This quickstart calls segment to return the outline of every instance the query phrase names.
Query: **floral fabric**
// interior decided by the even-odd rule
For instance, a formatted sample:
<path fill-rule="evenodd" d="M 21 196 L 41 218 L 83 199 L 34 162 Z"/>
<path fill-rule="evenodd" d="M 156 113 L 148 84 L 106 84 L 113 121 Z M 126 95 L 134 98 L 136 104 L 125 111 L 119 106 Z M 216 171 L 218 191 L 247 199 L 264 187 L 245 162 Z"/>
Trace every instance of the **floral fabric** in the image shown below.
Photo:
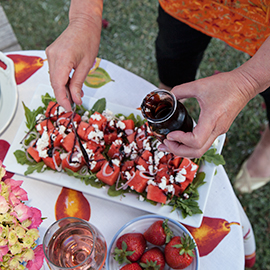
<path fill-rule="evenodd" d="M 159 0 L 161 6 L 167 13 L 194 28 L 210 36 L 221 39 L 233 47 L 247 53 L 252 56 L 259 48 L 270 34 L 270 0 L 194 0 Z"/>

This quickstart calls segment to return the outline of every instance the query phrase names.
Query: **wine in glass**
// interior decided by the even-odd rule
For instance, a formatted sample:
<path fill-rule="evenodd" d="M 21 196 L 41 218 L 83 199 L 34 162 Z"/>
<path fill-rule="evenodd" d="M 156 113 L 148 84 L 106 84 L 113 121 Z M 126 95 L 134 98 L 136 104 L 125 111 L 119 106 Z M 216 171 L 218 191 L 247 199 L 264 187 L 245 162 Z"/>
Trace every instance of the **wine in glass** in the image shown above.
<path fill-rule="evenodd" d="M 101 270 L 105 262 L 107 251 L 107 247 L 105 239 L 101 233 L 95 226 L 84 220 L 73 217 L 66 217 L 55 222 L 49 227 L 44 236 L 43 243 L 43 248 L 46 260 L 48 265 L 51 270 L 66 270 L 70 269 L 79 270 Z"/>

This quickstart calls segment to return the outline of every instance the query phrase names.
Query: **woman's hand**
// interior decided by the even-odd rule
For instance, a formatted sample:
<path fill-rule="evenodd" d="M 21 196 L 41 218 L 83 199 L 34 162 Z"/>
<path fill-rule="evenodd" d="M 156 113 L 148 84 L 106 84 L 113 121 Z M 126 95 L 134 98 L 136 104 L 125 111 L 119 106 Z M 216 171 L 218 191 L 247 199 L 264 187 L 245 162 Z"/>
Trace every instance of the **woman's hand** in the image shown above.
<path fill-rule="evenodd" d="M 160 148 L 161 149 L 171 152 L 179 156 L 193 158 L 202 156 L 209 148 L 218 136 L 228 131 L 229 128 L 236 117 L 250 99 L 254 97 L 255 95 L 254 89 L 256 88 L 256 82 L 247 82 L 245 75 L 239 70 L 235 70 L 230 72 L 222 73 L 206 78 L 174 87 L 172 91 L 178 99 L 193 97 L 197 99 L 201 110 L 197 124 L 192 132 L 185 133 L 181 131 L 174 131 L 169 133 Z"/>
<path fill-rule="evenodd" d="M 76 104 L 82 104 L 81 97 L 83 96 L 82 87 L 84 81 L 88 73 L 91 68 L 98 53 L 102 23 L 102 1 L 98 0 L 91 1 L 77 0 L 72 0 L 70 10 L 70 23 L 66 29 L 46 50 L 49 66 L 51 84 L 54 90 L 55 96 L 59 104 L 69 111 L 71 108 L 70 104 L 66 96 L 66 90 L 65 86 L 69 79 L 70 72 L 74 69 L 73 75 L 70 81 L 70 89 L 73 99 Z"/>

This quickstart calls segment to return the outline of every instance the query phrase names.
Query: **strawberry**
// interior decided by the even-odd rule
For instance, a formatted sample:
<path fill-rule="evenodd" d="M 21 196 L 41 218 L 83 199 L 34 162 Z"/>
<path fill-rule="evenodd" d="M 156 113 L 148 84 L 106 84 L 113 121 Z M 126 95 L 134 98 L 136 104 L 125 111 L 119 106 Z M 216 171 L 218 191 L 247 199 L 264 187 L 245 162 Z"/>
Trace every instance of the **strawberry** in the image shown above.
<path fill-rule="evenodd" d="M 140 265 L 146 270 L 163 270 L 165 266 L 165 260 L 163 252 L 157 247 L 153 247 L 145 252 L 142 256 L 140 260 Z"/>
<path fill-rule="evenodd" d="M 134 263 L 128 264 L 124 266 L 121 268 L 119 269 L 122 270 L 142 270 L 142 269 L 138 263 L 136 262 Z"/>
<path fill-rule="evenodd" d="M 194 249 L 196 245 L 189 235 L 184 234 L 183 237 L 177 236 L 173 237 L 171 240 L 165 247 L 164 253 L 166 262 L 171 268 L 176 269 L 183 269 L 190 265 L 193 261 L 195 252 Z"/>
<path fill-rule="evenodd" d="M 168 223 L 168 219 L 163 220 L 165 221 L 161 220 L 155 221 L 144 233 L 145 240 L 152 244 L 159 246 L 161 246 L 170 241 L 173 236 L 173 232 L 171 230 L 168 226 L 167 221 Z"/>
<path fill-rule="evenodd" d="M 142 233 L 126 233 L 118 238 L 116 242 L 116 247 L 114 251 L 115 259 L 117 261 L 121 264 L 125 262 L 127 263 L 134 262 L 138 261 L 140 259 L 146 248 L 146 241 Z"/>

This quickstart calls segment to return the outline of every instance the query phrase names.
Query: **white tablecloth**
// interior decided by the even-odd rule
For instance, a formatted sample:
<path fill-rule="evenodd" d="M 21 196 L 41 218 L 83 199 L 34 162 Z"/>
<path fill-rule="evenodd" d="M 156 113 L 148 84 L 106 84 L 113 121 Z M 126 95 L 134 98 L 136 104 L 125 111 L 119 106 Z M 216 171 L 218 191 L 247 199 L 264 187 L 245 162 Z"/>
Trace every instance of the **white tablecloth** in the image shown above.
<path fill-rule="evenodd" d="M 214 177 L 206 207 L 203 222 L 213 221 L 212 225 L 214 230 L 214 221 L 223 219 L 227 227 L 227 232 L 223 227 L 224 233 L 224 237 L 217 243 L 215 243 L 212 251 L 204 255 L 201 249 L 200 269 L 214 270 L 218 269 L 223 270 L 233 269 L 237 270 L 244 269 L 245 259 L 247 264 L 254 260 L 255 252 L 255 243 L 252 228 L 238 200 L 235 195 L 223 166 L 217 166 L 217 172 Z M 100 98 L 105 96 L 107 101 L 131 107 L 139 107 L 142 99 L 146 93 L 156 88 L 152 84 L 108 61 L 102 59 L 100 66 L 105 69 L 114 81 L 96 89 L 87 87 L 83 88 L 85 95 Z M 127 222 L 141 215 L 148 214 L 147 212 L 106 200 L 85 193 L 83 194 L 90 204 L 91 211 L 90 222 L 97 226 L 104 235 L 108 245 L 109 245 L 115 233 Z M 41 240 L 48 226 L 55 221 L 55 205 L 58 197 L 63 187 L 50 184 L 21 175 L 15 174 L 13 178 L 19 180 L 24 180 L 22 187 L 28 192 L 29 202 L 32 206 L 39 208 L 42 212 L 42 216 L 46 218 L 40 226 L 40 230 Z M 36 71 L 28 78 L 17 86 L 19 98 L 18 105 L 15 115 L 7 129 L 0 136 L 1 142 L 5 141 L 11 144 L 24 116 L 24 111 L 22 105 L 22 100 L 28 107 L 32 97 L 39 84 L 50 85 L 48 71 L 48 64 L 45 60 L 40 68 Z M 47 59 L 44 51 L 22 51 L 10 53 L 8 55 L 18 54 L 28 56 L 37 56 L 43 59 Z M 126 91 L 121 91 L 121 97 L 118 93 L 119 84 Z M 211 245 L 211 239 L 209 239 L 207 244 Z"/>

